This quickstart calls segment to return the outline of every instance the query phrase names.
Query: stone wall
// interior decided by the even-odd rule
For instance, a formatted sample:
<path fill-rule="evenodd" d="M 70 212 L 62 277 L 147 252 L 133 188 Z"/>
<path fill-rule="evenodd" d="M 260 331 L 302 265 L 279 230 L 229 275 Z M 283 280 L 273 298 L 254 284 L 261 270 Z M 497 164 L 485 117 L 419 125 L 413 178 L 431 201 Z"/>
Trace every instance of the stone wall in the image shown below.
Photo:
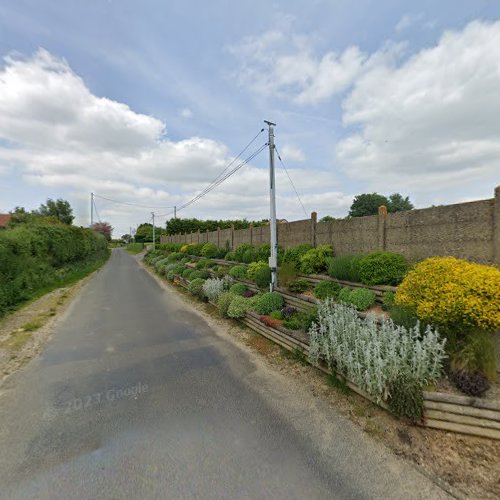
<path fill-rule="evenodd" d="M 383 206 L 378 215 L 326 222 L 317 222 L 315 213 L 308 219 L 278 224 L 278 244 L 285 248 L 304 243 L 315 245 L 332 244 L 336 255 L 347 255 L 382 250 L 399 252 L 412 261 L 432 256 L 445 256 L 449 255 L 478 262 L 500 264 L 500 187 L 496 187 L 494 199 L 490 199 L 388 214 Z M 187 235 L 161 236 L 162 242 L 186 243 L 211 241 L 221 247 L 226 247 L 226 243 L 232 249 L 243 243 L 259 246 L 270 241 L 270 233 L 269 226 L 238 230 L 228 229 L 205 233 L 194 233 Z"/>

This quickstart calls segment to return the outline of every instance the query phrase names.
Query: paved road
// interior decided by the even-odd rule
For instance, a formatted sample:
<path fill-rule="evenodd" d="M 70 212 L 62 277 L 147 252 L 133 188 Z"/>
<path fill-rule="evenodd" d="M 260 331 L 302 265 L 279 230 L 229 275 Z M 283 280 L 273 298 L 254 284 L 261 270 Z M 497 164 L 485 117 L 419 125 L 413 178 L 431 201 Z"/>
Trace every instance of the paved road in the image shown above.
<path fill-rule="evenodd" d="M 165 290 L 130 256 L 119 249 L 85 288 L 56 327 L 54 336 L 40 357 L 5 382 L 0 391 L 0 496 L 7 499 L 148 498 L 288 498 L 446 498 L 443 492 L 427 479 L 368 440 L 358 429 L 293 381 L 270 371 L 258 358 L 214 331 L 171 291 Z"/>

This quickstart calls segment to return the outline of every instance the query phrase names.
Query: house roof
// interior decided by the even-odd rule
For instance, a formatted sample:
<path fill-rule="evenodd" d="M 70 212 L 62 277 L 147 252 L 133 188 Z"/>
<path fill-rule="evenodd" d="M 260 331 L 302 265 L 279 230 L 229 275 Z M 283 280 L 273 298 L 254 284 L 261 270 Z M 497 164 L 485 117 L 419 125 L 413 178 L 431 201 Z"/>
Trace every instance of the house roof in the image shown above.
<path fill-rule="evenodd" d="M 6 228 L 11 218 L 11 214 L 0 214 L 0 228 Z"/>

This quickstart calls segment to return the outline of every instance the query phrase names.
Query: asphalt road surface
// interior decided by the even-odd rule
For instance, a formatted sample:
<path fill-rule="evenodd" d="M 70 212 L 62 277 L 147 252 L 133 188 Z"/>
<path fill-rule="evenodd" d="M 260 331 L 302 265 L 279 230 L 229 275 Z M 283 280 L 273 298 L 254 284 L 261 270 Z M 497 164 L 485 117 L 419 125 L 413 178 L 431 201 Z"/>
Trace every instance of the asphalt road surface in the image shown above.
<path fill-rule="evenodd" d="M 39 357 L 10 378 L 0 388 L 0 498 L 10 499 L 126 499 L 226 498 L 230 499 L 313 498 L 447 498 L 444 492 L 411 466 L 390 454 L 296 382 L 266 366 L 261 359 L 211 327 L 172 291 L 163 289 L 129 254 L 117 249 L 103 269 L 94 276 L 55 327 L 53 337 Z"/>

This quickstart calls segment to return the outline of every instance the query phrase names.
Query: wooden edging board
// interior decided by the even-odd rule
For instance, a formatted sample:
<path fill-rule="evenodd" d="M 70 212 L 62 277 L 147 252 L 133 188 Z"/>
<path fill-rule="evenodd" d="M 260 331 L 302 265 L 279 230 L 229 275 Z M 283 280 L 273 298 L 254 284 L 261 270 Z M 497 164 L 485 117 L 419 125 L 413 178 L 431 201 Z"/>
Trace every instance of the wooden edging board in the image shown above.
<path fill-rule="evenodd" d="M 430 391 L 424 391 L 423 395 L 424 401 L 424 416 L 421 426 L 452 432 L 496 440 L 500 440 L 500 401 L 489 401 L 478 398 Z M 301 341 L 285 331 L 270 327 L 261 322 L 257 314 L 251 312 L 239 321 L 253 330 L 292 352 L 298 350 L 306 355 L 306 360 L 310 363 L 308 352 L 309 347 L 307 341 Z M 335 372 L 336 376 L 344 381 L 349 388 L 364 398 L 390 412 L 389 406 L 384 401 L 378 401 L 355 384 L 345 378 L 342 374 Z M 189 286 L 189 281 L 177 275 L 176 279 L 178 284 L 185 288 Z M 332 375 L 332 371 L 324 364 L 316 367 L 325 373 Z"/>

